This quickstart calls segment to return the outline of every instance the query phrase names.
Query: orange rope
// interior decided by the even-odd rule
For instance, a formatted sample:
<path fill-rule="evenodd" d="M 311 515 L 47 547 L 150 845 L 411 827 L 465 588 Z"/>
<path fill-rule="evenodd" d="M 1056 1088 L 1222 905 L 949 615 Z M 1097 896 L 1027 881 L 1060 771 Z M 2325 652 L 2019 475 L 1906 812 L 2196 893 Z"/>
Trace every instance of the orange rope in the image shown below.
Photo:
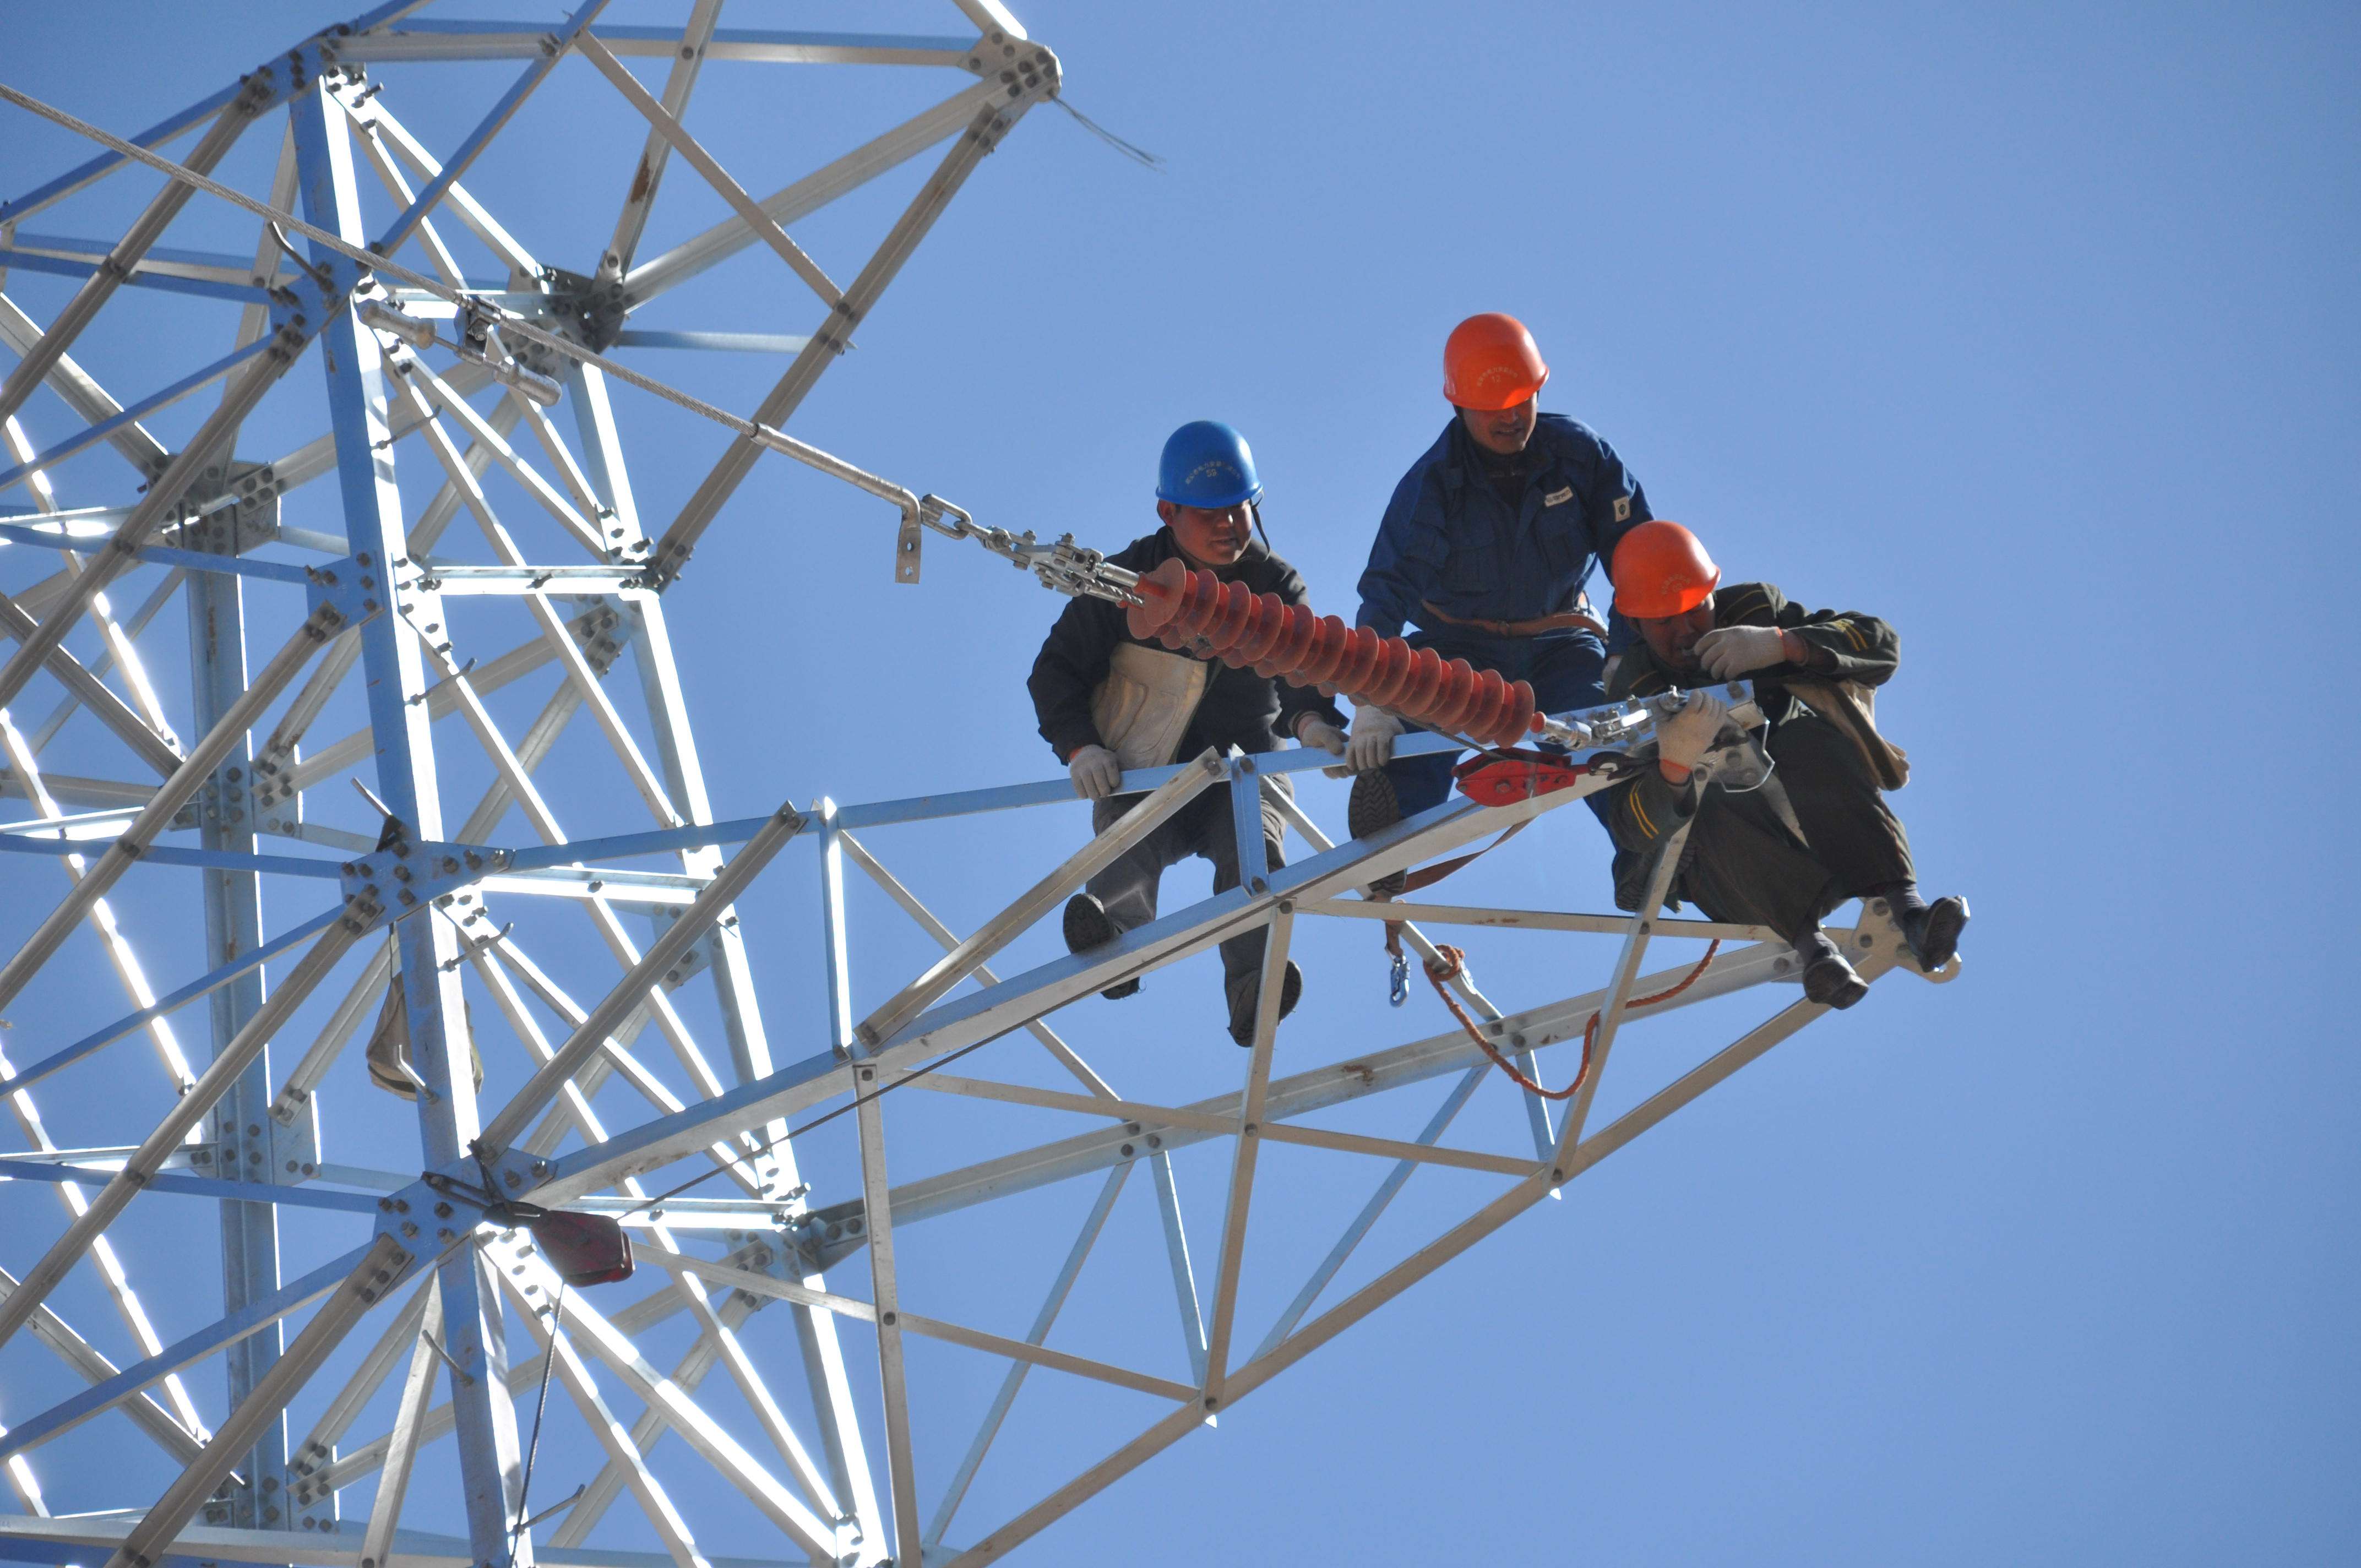
<path fill-rule="evenodd" d="M 1503 1072 L 1528 1091 L 1546 1101 L 1563 1102 L 1579 1091 L 1591 1068 L 1594 1037 L 1601 1014 L 1594 1013 L 1584 1028 L 1582 1063 L 1573 1081 L 1563 1091 L 1549 1091 L 1523 1074 L 1494 1047 L 1447 989 L 1447 982 L 1461 974 L 1464 965 L 1464 950 L 1438 943 L 1436 950 L 1444 961 L 1441 966 L 1425 965 L 1425 971 L 1441 999 L 1469 1036 Z M 1697 966 L 1677 984 L 1660 993 L 1631 999 L 1628 1007 L 1648 1006 L 1676 997 L 1701 978 L 1716 955 L 1720 939 L 1714 938 Z"/>

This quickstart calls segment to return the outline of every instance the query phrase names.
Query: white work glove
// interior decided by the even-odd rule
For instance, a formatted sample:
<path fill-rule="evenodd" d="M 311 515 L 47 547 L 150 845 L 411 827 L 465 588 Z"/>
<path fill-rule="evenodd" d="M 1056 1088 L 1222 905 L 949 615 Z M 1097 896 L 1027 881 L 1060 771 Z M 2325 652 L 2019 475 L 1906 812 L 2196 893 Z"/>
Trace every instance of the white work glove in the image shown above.
<path fill-rule="evenodd" d="M 1382 767 L 1392 759 L 1395 739 L 1404 732 L 1404 723 L 1390 711 L 1376 706 L 1357 707 L 1345 752 L 1347 772 L 1354 773 L 1365 773 Z"/>
<path fill-rule="evenodd" d="M 1307 749 L 1319 749 L 1335 756 L 1344 756 L 1347 746 L 1347 738 L 1345 732 L 1315 715 L 1306 714 L 1300 718 L 1296 727 L 1296 735 L 1301 744 Z"/>
<path fill-rule="evenodd" d="M 1704 672 L 1720 680 L 1733 680 L 1750 672 L 1789 662 L 1784 633 L 1777 628 L 1741 625 L 1715 630 L 1699 638 L 1693 650 Z"/>
<path fill-rule="evenodd" d="M 1069 758 L 1069 771 L 1077 795 L 1087 799 L 1099 800 L 1114 795 L 1121 785 L 1123 771 L 1119 759 L 1114 751 L 1098 745 L 1088 745 L 1077 749 Z"/>
<path fill-rule="evenodd" d="M 1692 691 L 1683 707 L 1657 722 L 1658 759 L 1684 770 L 1694 769 L 1712 747 L 1729 718 L 1728 707 L 1708 692 Z"/>

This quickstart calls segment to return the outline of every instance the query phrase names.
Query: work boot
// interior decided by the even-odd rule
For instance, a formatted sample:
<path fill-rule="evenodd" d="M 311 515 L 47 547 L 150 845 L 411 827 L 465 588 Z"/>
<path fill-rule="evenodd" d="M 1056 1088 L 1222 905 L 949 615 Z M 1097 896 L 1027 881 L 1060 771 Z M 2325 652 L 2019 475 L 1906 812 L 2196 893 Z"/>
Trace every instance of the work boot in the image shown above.
<path fill-rule="evenodd" d="M 1402 815 L 1394 782 L 1381 768 L 1358 774 L 1355 777 L 1348 802 L 1348 834 L 1355 839 L 1367 838 L 1400 822 Z M 1407 888 L 1407 870 L 1395 872 L 1370 883 L 1367 891 L 1373 897 L 1398 898 Z"/>
<path fill-rule="evenodd" d="M 1112 943 L 1122 933 L 1096 898 L 1085 892 L 1073 895 L 1065 906 L 1063 916 L 1063 935 L 1070 952 L 1080 954 Z M 1134 976 L 1103 991 L 1100 995 L 1110 1000 L 1120 1000 L 1138 993 L 1142 982 Z"/>
<path fill-rule="evenodd" d="M 1226 977 L 1225 991 L 1229 1012 L 1229 1031 L 1235 1042 L 1242 1047 L 1252 1048 L 1257 1001 L 1262 977 L 1259 970 Z M 1295 1009 L 1301 994 L 1302 978 L 1299 967 L 1290 960 L 1286 965 L 1281 988 L 1279 1016 L 1282 1020 Z"/>
<path fill-rule="evenodd" d="M 1938 899 L 1931 905 L 1901 914 L 1899 921 L 1905 942 L 1922 971 L 1931 974 L 1943 968 L 1955 956 L 1960 938 L 1971 916 L 1966 900 L 1955 895 Z"/>
<path fill-rule="evenodd" d="M 1803 965 L 1802 982 L 1806 1000 L 1838 1010 L 1848 1009 L 1867 994 L 1869 988 L 1824 932 L 1815 931 L 1807 938 L 1792 945 Z"/>

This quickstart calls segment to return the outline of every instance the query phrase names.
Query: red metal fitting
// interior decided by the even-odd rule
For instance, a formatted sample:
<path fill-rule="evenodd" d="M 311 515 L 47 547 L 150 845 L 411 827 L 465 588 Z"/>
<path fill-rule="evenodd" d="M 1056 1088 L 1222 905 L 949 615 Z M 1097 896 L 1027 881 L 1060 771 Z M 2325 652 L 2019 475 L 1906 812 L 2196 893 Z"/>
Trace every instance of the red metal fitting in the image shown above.
<path fill-rule="evenodd" d="M 1210 572 L 1189 569 L 1177 556 L 1140 577 L 1136 589 L 1142 601 L 1126 611 L 1132 635 L 1155 639 L 1170 648 L 1218 657 L 1225 663 L 1300 685 L 1318 685 L 1392 710 L 1412 723 L 1492 747 L 1507 746 L 1526 733 L 1538 716 L 1532 689 L 1526 682 L 1505 682 L 1496 671 L 1477 671 L 1461 658 L 1444 662 L 1430 650 L 1413 650 L 1402 638 L 1381 638 L 1370 630 L 1249 590 L 1241 583 L 1224 584 Z"/>

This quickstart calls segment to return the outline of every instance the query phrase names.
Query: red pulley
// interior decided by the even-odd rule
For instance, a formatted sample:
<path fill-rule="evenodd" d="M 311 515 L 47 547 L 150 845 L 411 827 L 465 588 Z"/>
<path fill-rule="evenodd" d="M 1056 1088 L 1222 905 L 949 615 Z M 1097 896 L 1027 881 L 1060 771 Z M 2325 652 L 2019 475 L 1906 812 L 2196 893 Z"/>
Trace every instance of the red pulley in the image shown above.
<path fill-rule="evenodd" d="M 632 1276 L 634 1266 L 630 1238 L 618 1220 L 609 1216 L 562 1211 L 544 1211 L 528 1223 L 527 1228 L 553 1269 L 568 1286 L 578 1287 L 624 1280 Z"/>
<path fill-rule="evenodd" d="M 1488 807 L 1507 806 L 1573 786 L 1589 771 L 1587 765 L 1572 763 L 1562 757 L 1522 749 L 1502 753 L 1482 754 L 1454 769 L 1460 791 L 1477 803 Z"/>

